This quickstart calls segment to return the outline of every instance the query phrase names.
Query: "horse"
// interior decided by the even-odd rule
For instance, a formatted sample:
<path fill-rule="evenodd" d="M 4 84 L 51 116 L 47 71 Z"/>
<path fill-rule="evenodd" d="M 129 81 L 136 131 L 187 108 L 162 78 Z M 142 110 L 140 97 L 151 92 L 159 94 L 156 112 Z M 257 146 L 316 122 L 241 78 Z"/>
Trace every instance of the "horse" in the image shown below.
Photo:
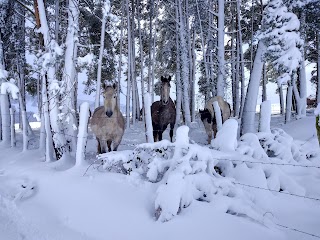
<path fill-rule="evenodd" d="M 162 139 L 162 134 L 165 130 L 167 127 L 169 123 L 170 125 L 170 137 L 171 143 L 173 140 L 173 129 L 175 125 L 176 117 L 176 110 L 175 105 L 169 95 L 170 93 L 170 87 L 171 76 L 168 77 L 168 78 L 161 76 L 161 88 L 160 101 L 157 101 L 152 104 L 151 109 L 152 124 L 153 128 L 153 133 L 154 141 L 161 141 Z"/>
<path fill-rule="evenodd" d="M 214 101 L 217 101 L 221 111 L 222 123 L 223 123 L 228 119 L 230 118 L 231 114 L 231 108 L 229 103 L 223 100 L 222 96 L 218 96 L 211 98 L 206 104 L 204 110 L 199 109 L 199 112 L 207 134 L 208 136 L 208 144 L 210 144 L 212 139 L 212 130 L 214 133 L 214 138 L 215 138 L 217 131 L 217 126 L 215 114 L 212 103 L 213 104 Z"/>
<path fill-rule="evenodd" d="M 111 151 L 111 146 L 113 142 L 113 151 L 116 151 L 122 139 L 124 132 L 125 126 L 125 122 L 124 118 L 117 105 L 116 85 L 115 84 L 112 86 L 106 86 L 104 93 L 104 106 L 101 106 L 95 109 L 92 115 L 90 122 L 91 128 L 96 137 L 98 144 L 97 150 L 98 154 L 105 153 L 107 147 L 109 152 Z"/>

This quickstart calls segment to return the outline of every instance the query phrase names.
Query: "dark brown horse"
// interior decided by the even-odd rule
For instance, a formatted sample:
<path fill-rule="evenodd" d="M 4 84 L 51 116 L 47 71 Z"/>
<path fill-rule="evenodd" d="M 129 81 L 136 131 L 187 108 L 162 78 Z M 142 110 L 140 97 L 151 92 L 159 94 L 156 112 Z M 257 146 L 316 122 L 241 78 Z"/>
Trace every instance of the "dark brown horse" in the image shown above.
<path fill-rule="evenodd" d="M 162 134 L 165 130 L 166 129 L 168 124 L 170 124 L 170 137 L 171 143 L 173 140 L 173 129 L 175 124 L 176 116 L 176 109 L 174 104 L 169 94 L 170 94 L 170 85 L 171 77 L 166 78 L 161 76 L 161 90 L 160 101 L 157 101 L 152 104 L 151 109 L 152 120 L 153 132 L 154 141 L 161 141 L 162 139 Z"/>
<path fill-rule="evenodd" d="M 99 106 L 101 107 L 96 108 L 91 118 L 90 124 L 92 130 L 95 135 L 98 142 L 98 153 L 105 153 L 107 146 L 110 153 L 111 149 L 111 145 L 113 142 L 113 150 L 116 151 L 121 141 L 123 134 L 124 134 L 125 124 L 124 118 L 117 105 L 116 86 L 115 84 L 112 86 L 106 86 L 104 93 L 104 106 Z"/>
<path fill-rule="evenodd" d="M 212 139 L 212 130 L 214 133 L 214 137 L 216 136 L 217 130 L 217 126 L 215 114 L 212 103 L 213 104 L 214 101 L 217 101 L 221 111 L 222 124 L 223 123 L 228 119 L 229 119 L 231 115 L 231 111 L 230 104 L 223 100 L 223 98 L 219 96 L 217 96 L 212 98 L 206 103 L 204 110 L 199 109 L 199 112 L 207 134 L 208 136 L 208 144 L 210 144 Z"/>

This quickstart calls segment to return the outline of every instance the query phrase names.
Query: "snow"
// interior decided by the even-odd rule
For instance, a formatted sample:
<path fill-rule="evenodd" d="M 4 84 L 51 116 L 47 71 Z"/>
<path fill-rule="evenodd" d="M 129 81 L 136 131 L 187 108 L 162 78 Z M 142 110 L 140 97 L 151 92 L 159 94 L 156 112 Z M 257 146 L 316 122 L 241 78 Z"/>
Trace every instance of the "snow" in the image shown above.
<path fill-rule="evenodd" d="M 11 94 L 12 98 L 14 99 L 18 99 L 19 88 L 14 84 L 14 80 L 11 79 L 9 82 L 3 82 L 1 85 L 1 94 Z"/>
<path fill-rule="evenodd" d="M 237 146 L 237 138 L 238 126 L 238 122 L 234 119 L 227 119 L 229 120 L 225 121 L 223 125 L 221 130 L 217 132 L 217 134 L 216 138 L 212 141 L 212 145 L 215 149 L 223 151 L 234 151 Z"/>
<path fill-rule="evenodd" d="M 314 111 L 314 115 L 316 116 L 320 115 L 320 103 L 318 103 L 316 109 Z"/>
<path fill-rule="evenodd" d="M 271 133 L 249 133 L 236 140 L 237 124 L 234 119 L 227 120 L 220 131 L 220 142 L 228 142 L 232 151 L 219 151 L 206 144 L 206 134 L 200 119 L 198 128 L 190 130 L 186 125 L 175 130 L 175 143 L 170 143 L 168 131 L 164 133 L 164 140 L 156 143 L 145 143 L 144 124 L 140 122 L 126 130 L 118 152 L 107 153 L 95 158 L 96 142 L 89 131 L 84 164 L 75 168 L 75 161 L 66 157 L 59 161 L 50 163 L 44 162 L 44 155 L 37 149 L 21 153 L 21 133 L 17 133 L 17 148 L 8 148 L 0 143 L 0 231 L 1 239 L 12 240 L 22 239 L 61 240 L 146 239 L 209 239 L 213 237 L 217 239 L 288 239 L 292 240 L 315 239 L 311 236 L 277 226 L 279 224 L 320 236 L 319 227 L 320 209 L 318 201 L 294 196 L 290 194 L 316 198 L 320 198 L 319 186 L 320 182 L 319 169 L 293 166 L 272 165 L 282 163 L 310 166 L 319 166 L 319 147 L 314 132 L 314 116 L 309 116 L 281 127 L 287 132 L 274 127 L 277 119 L 272 118 Z M 246 185 L 275 190 L 273 192 L 245 186 Z M 261 139 L 266 139 L 266 145 L 260 145 Z M 286 153 L 282 150 L 277 152 L 282 147 L 289 149 Z M 313 155 L 306 159 L 307 154 Z M 274 155 L 269 154 L 273 149 Z M 280 188 L 284 193 L 278 192 Z"/>
<path fill-rule="evenodd" d="M 259 131 L 262 132 L 270 132 L 270 128 L 271 114 L 271 101 L 268 100 L 261 103 L 260 119 L 259 126 Z"/>

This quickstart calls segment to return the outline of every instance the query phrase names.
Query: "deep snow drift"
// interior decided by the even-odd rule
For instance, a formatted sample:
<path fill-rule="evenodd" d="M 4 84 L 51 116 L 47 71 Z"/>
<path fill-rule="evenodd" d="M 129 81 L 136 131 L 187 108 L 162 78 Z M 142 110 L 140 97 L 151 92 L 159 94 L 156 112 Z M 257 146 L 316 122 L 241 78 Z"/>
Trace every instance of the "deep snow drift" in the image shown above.
<path fill-rule="evenodd" d="M 76 239 L 140 239 L 300 239 L 316 239 L 312 235 L 320 236 L 320 161 L 319 148 L 315 134 L 315 120 L 313 115 L 281 126 L 282 117 L 273 117 L 271 132 L 252 134 L 247 134 L 236 140 L 237 125 L 231 120 L 225 124 L 212 145 L 206 145 L 207 137 L 201 122 L 194 123 L 194 127 L 190 129 L 184 126 L 175 130 L 175 143 L 166 140 L 153 144 L 145 144 L 143 124 L 139 123 L 126 131 L 118 152 L 108 153 L 95 158 L 96 142 L 91 135 L 87 143 L 86 165 L 76 166 L 74 159 L 66 157 L 55 163 L 45 163 L 43 154 L 36 149 L 21 153 L 21 135 L 18 133 L 18 145 L 17 149 L 6 148 L 0 144 L 0 238 L 8 240 L 27 239 Z M 36 148 L 38 144 L 36 138 L 32 144 Z M 163 139 L 170 139 L 166 131 Z"/>

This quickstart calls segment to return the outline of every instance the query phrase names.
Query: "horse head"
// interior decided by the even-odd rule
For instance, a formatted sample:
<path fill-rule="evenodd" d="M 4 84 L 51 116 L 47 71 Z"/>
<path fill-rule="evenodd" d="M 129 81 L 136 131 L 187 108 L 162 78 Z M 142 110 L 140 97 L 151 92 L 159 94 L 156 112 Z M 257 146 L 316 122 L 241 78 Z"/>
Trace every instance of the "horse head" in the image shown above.
<path fill-rule="evenodd" d="M 201 119 L 203 122 L 206 118 L 208 120 L 206 121 L 210 124 L 211 124 L 212 118 L 212 116 L 208 109 L 204 108 L 206 109 L 200 110 L 202 109 L 199 109 L 200 117 L 201 115 Z"/>
<path fill-rule="evenodd" d="M 106 115 L 110 118 L 112 116 L 117 105 L 117 98 L 116 94 L 117 94 L 116 88 L 116 84 L 111 85 L 113 86 L 107 86 L 105 87 L 104 96 L 104 106 Z"/>
<path fill-rule="evenodd" d="M 168 78 L 161 76 L 161 100 L 160 100 L 163 105 L 167 105 L 169 101 L 170 97 L 170 89 L 171 85 L 170 87 L 171 76 L 168 77 Z"/>

